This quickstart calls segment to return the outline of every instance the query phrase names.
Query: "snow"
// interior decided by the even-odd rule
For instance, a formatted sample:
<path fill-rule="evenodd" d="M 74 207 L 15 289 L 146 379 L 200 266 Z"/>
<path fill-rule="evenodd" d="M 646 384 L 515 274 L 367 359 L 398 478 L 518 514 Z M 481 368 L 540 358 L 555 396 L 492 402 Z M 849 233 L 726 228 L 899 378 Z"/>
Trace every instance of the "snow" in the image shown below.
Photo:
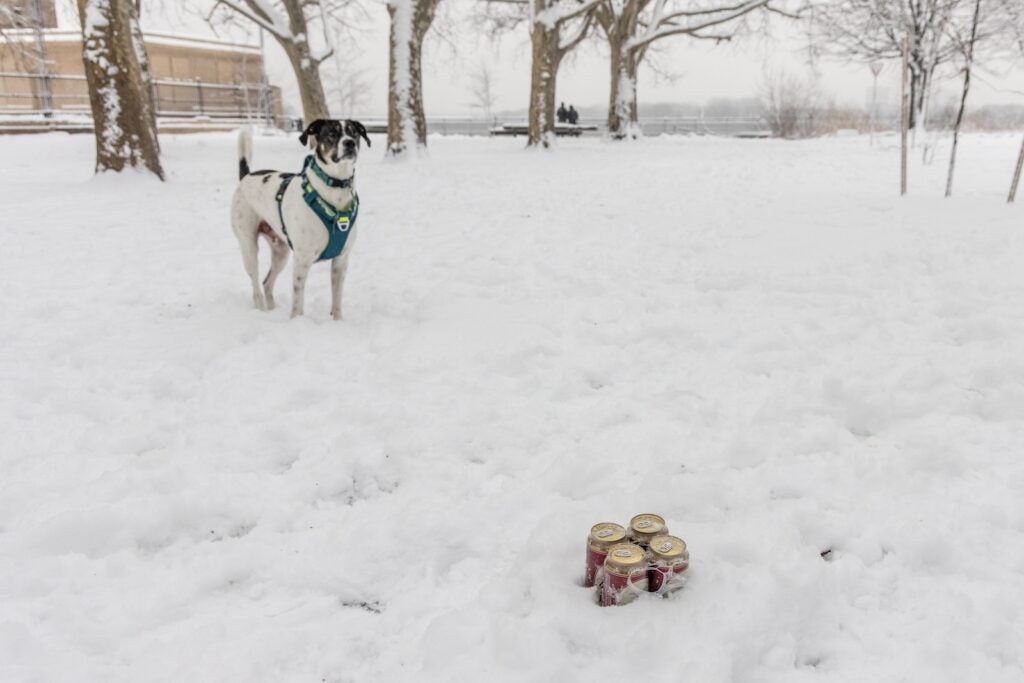
<path fill-rule="evenodd" d="M 0 680 L 206 681 L 566 681 L 626 679 L 716 681 L 1019 681 L 1024 675 L 1024 461 L 1024 208 L 1003 203 L 1020 137 L 964 135 L 956 197 L 941 201 L 944 163 L 913 171 L 910 198 L 898 200 L 894 139 L 847 138 L 806 142 L 651 137 L 624 145 L 593 139 L 561 140 L 557 152 L 524 154 L 521 139 L 431 138 L 430 156 L 413 165 L 384 163 L 383 144 L 364 151 L 357 177 L 363 208 L 340 324 L 329 320 L 329 268 L 318 266 L 307 289 L 307 318 L 287 320 L 288 286 L 279 311 L 255 312 L 227 217 L 236 164 L 234 135 L 163 136 L 166 184 L 135 173 L 91 177 L 93 142 L 87 135 L 0 137 L 3 306 L 0 321 Z M 641 512 L 661 513 L 691 548 L 690 581 L 674 598 L 601 609 L 580 585 L 587 528 Z M 291 137 L 257 137 L 254 167 L 298 168 L 305 150 Z"/>

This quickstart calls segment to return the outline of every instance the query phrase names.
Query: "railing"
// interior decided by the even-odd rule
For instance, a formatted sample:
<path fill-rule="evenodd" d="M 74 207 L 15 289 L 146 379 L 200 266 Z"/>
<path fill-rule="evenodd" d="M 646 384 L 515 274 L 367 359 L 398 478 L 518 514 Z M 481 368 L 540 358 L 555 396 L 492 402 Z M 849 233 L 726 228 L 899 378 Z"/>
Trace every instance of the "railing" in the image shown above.
<path fill-rule="evenodd" d="M 759 116 L 721 117 L 690 116 L 686 117 L 641 117 L 640 124 L 645 135 L 676 134 L 689 134 L 763 137 L 769 134 L 767 122 Z M 447 117 L 428 117 L 427 124 L 429 133 L 472 135 L 489 135 L 493 129 L 505 127 L 525 127 L 527 121 L 513 117 L 497 117 L 489 120 L 480 118 L 451 116 Z M 579 118 L 578 124 L 581 128 L 590 129 L 592 134 L 604 135 L 607 131 L 607 119 L 594 117 Z"/>
<path fill-rule="evenodd" d="M 279 89 L 268 85 L 254 84 L 225 84 L 205 83 L 199 79 L 192 81 L 157 80 L 153 83 L 158 116 L 171 117 L 252 118 L 274 121 L 280 99 Z M 85 75 L 42 75 L 0 71 L 0 115 L 41 115 L 45 117 L 90 112 L 90 103 Z"/>

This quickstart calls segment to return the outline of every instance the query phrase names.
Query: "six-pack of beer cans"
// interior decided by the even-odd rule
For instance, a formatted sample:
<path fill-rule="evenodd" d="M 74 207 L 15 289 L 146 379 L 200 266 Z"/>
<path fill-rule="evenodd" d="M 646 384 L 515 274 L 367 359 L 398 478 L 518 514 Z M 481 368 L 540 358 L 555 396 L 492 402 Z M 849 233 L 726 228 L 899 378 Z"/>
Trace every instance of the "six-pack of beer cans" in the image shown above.
<path fill-rule="evenodd" d="M 584 586 L 596 587 L 600 605 L 607 606 L 627 604 L 643 593 L 669 594 L 681 588 L 685 583 L 689 560 L 689 553 L 684 539 L 671 535 L 663 517 L 647 513 L 634 516 L 627 528 L 615 523 L 606 522 L 594 525 L 588 534 Z"/>

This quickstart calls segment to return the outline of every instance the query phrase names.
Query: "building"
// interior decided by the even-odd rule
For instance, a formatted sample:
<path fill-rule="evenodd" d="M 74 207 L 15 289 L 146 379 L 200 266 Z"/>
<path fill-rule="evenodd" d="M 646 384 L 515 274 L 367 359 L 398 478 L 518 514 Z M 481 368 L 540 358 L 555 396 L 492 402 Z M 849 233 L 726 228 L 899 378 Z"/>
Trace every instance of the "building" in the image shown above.
<path fill-rule="evenodd" d="M 259 47 L 210 39 L 145 32 L 144 38 L 154 81 L 158 115 L 163 125 L 170 121 L 266 118 L 280 119 L 282 115 L 280 89 L 266 84 Z M 82 58 L 82 37 L 78 29 L 58 28 L 54 0 L 0 0 L 0 4 L 14 10 L 14 19 L 1 24 L 6 40 L 0 40 L 0 116 L 10 118 L 39 116 L 56 119 L 89 116 L 90 108 Z"/>

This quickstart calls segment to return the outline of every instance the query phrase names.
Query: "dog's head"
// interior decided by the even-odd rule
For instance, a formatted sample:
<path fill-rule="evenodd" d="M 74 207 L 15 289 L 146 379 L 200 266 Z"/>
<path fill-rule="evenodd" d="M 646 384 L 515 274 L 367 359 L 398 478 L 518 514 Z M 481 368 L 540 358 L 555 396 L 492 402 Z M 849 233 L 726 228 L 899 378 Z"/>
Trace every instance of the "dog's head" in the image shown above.
<path fill-rule="evenodd" d="M 301 144 L 310 146 L 321 165 L 327 172 L 333 175 L 337 172 L 339 176 L 351 175 L 358 155 L 361 140 L 365 140 L 369 147 L 371 144 L 365 127 L 361 122 L 354 120 L 317 119 L 308 126 L 299 138 Z"/>

